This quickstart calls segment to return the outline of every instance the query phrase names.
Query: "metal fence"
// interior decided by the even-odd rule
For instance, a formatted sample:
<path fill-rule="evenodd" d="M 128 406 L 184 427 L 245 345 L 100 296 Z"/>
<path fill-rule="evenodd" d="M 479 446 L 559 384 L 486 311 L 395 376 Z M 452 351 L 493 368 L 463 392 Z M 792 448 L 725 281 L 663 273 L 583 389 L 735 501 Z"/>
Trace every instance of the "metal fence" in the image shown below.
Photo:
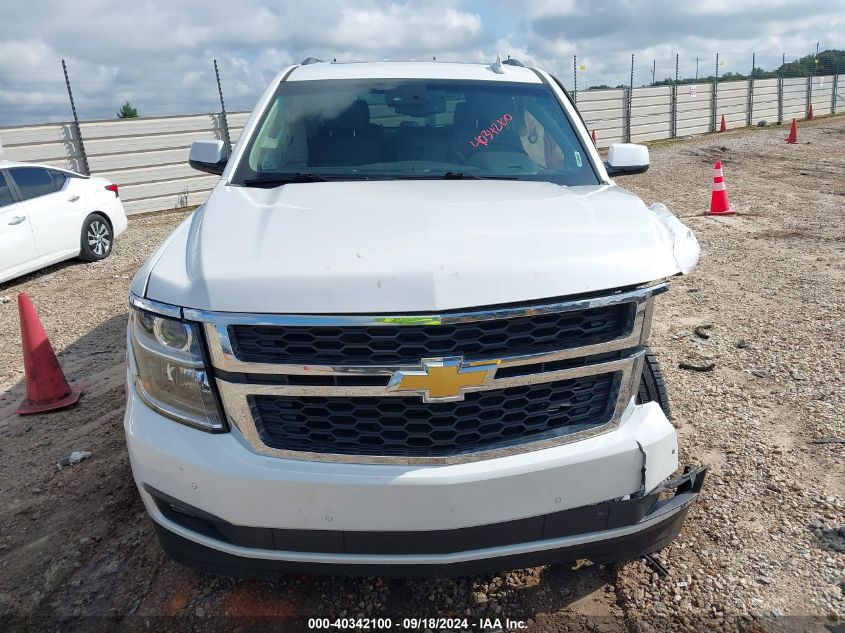
<path fill-rule="evenodd" d="M 716 131 L 720 126 L 723 114 L 728 129 L 757 124 L 761 119 L 771 124 L 806 117 L 811 103 L 814 117 L 845 111 L 845 74 L 801 78 L 779 78 L 669 85 L 665 86 L 578 91 L 577 105 L 589 129 L 595 130 L 598 147 L 605 147 L 614 142 L 640 142 L 681 137 Z"/>
<path fill-rule="evenodd" d="M 84 173 L 86 161 L 91 174 L 107 177 L 119 185 L 121 197 L 128 213 L 138 213 L 166 209 L 185 204 L 193 205 L 203 203 L 219 177 L 192 170 L 187 163 L 188 150 L 193 140 L 212 138 L 224 140 L 225 136 L 221 113 L 197 115 L 80 122 L 78 134 L 74 122 L 15 127 L 0 127 L 0 137 L 4 150 L 1 159 L 44 163 Z M 249 116 L 248 112 L 228 113 L 229 134 L 233 143 L 237 141 L 243 126 Z M 79 134 L 84 140 L 84 153 Z"/>
<path fill-rule="evenodd" d="M 193 140 L 211 138 L 236 142 L 250 112 L 229 112 L 181 116 L 54 123 L 0 128 L 0 141 L 5 151 L 0 159 L 39 162 L 108 177 L 121 186 L 121 195 L 128 213 L 140 213 L 203 203 L 218 178 L 192 170 L 187 163 L 188 148 Z M 845 74 L 802 78 L 782 78 L 578 91 L 576 97 L 577 105 L 589 129 L 595 131 L 598 147 L 605 147 L 614 142 L 639 142 L 680 137 L 716 131 L 723 115 L 729 129 L 749 125 L 763 119 L 771 123 L 806 117 L 811 102 L 815 116 L 845 111 Z"/>

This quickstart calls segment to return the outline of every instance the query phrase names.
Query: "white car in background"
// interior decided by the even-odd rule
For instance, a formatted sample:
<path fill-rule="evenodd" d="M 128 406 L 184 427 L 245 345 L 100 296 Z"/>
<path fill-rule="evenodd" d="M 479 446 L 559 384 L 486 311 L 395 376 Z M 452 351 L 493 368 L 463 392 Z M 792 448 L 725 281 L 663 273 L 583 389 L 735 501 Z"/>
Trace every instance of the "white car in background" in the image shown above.
<path fill-rule="evenodd" d="M 86 261 L 96 261 L 107 257 L 111 252 L 115 238 L 127 228 L 127 218 L 119 196 L 118 186 L 103 178 L 83 176 L 77 173 L 44 165 L 0 161 L 0 283 L 64 260 L 77 257 Z"/>

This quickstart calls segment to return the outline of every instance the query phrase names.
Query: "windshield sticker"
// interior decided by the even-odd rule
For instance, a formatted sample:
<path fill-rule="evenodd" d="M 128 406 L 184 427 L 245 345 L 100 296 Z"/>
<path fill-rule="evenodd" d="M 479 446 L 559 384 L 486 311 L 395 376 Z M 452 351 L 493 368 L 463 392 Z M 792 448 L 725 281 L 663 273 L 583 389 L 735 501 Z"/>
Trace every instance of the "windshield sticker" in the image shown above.
<path fill-rule="evenodd" d="M 503 116 L 493 121 L 490 126 L 469 142 L 474 149 L 480 146 L 480 145 L 487 146 L 489 142 L 505 128 L 513 119 L 512 115 L 506 112 Z"/>
<path fill-rule="evenodd" d="M 574 154 L 575 159 L 576 163 L 579 168 L 582 167 L 582 161 L 581 157 L 580 152 L 575 151 Z"/>

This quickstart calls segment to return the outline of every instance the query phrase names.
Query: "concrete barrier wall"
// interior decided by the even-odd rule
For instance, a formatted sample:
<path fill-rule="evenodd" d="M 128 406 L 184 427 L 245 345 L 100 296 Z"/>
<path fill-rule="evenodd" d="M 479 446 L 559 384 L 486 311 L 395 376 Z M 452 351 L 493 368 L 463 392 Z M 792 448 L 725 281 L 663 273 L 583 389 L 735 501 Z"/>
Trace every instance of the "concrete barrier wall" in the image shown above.
<path fill-rule="evenodd" d="M 783 80 L 783 114 L 784 120 L 795 118 L 802 118 L 806 116 L 807 110 L 807 79 L 803 78 L 788 78 Z"/>
<path fill-rule="evenodd" d="M 672 86 L 666 86 L 656 87 L 635 89 L 632 94 L 631 105 L 630 141 L 634 143 L 657 139 L 671 138 Z"/>
<path fill-rule="evenodd" d="M 687 84 L 677 86 L 677 115 L 676 133 L 680 137 L 704 133 L 711 131 L 712 113 L 712 84 L 704 83 L 700 84 Z"/>
<path fill-rule="evenodd" d="M 809 94 L 815 116 L 845 111 L 845 76 L 822 76 L 811 78 L 763 79 L 753 81 L 753 89 L 749 91 L 749 81 L 718 82 L 714 104 L 712 83 L 634 88 L 630 101 L 630 121 L 626 118 L 628 89 L 612 89 L 578 91 L 577 105 L 589 130 L 595 131 L 599 148 L 615 142 L 641 142 L 710 132 L 724 114 L 728 128 L 745 127 L 751 107 L 751 124 L 763 119 L 776 123 L 780 110 L 784 121 L 806 117 Z M 186 161 L 192 140 L 223 137 L 222 119 L 218 113 L 181 116 L 80 122 L 80 129 L 91 174 L 106 176 L 120 185 L 122 198 L 129 214 L 173 208 L 184 201 L 191 205 L 204 202 L 218 177 L 191 170 Z M 0 142 L 5 150 L 2 159 L 44 163 L 79 171 L 83 169 L 80 141 L 73 123 L 63 122 L 19 127 L 0 127 Z M 237 141 L 250 112 L 234 112 L 227 116 L 232 143 Z"/>
<path fill-rule="evenodd" d="M 832 99 L 834 109 L 834 113 L 840 113 L 845 112 L 845 75 L 839 76 L 836 85 L 837 87 Z"/>
<path fill-rule="evenodd" d="M 578 108 L 588 128 L 596 133 L 597 145 L 602 148 L 624 140 L 624 114 L 627 91 L 620 89 L 585 91 L 577 93 L 577 102 Z"/>
<path fill-rule="evenodd" d="M 717 129 L 723 115 L 728 128 L 742 127 L 747 125 L 747 114 L 749 81 L 736 81 L 717 84 L 717 106 L 716 110 L 717 120 Z"/>
<path fill-rule="evenodd" d="M 813 107 L 814 115 L 822 115 L 832 113 L 832 99 L 834 82 L 832 77 L 820 76 L 812 79 L 811 86 L 811 100 Z"/>
<path fill-rule="evenodd" d="M 224 137 L 221 116 L 217 114 L 80 122 L 80 129 L 91 174 L 104 176 L 119 184 L 121 196 L 128 214 L 172 208 L 185 201 L 189 204 L 199 204 L 205 201 L 218 177 L 192 170 L 186 161 L 192 140 Z M 44 163 L 81 172 L 83 165 L 78 136 L 72 123 L 56 123 L 24 127 L 0 128 L 0 137 L 4 150 L 3 159 Z M 227 115 L 232 143 L 236 142 L 248 117 L 249 112 L 236 112 Z"/>
<path fill-rule="evenodd" d="M 762 120 L 769 122 L 776 122 L 778 115 L 778 103 L 779 79 L 771 79 L 755 80 L 752 98 L 752 123 Z"/>

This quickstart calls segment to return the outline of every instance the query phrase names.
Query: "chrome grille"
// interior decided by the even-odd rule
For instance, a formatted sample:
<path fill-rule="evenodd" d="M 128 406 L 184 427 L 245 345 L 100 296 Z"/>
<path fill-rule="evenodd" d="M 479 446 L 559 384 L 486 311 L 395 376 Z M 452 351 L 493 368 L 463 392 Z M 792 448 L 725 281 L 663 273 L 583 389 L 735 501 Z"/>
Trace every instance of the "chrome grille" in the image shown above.
<path fill-rule="evenodd" d="M 515 438 L 525 442 L 546 439 L 553 434 L 585 431 L 606 424 L 612 415 L 620 376 L 618 372 L 551 382 L 471 393 L 461 402 L 424 403 L 415 398 L 407 399 L 368 397 L 297 397 L 273 395 L 249 396 L 249 406 L 262 440 L 267 446 L 281 450 L 348 455 L 441 457 L 494 448 L 507 444 Z"/>
<path fill-rule="evenodd" d="M 229 421 L 259 453 L 294 459 L 366 463 L 457 463 L 540 449 L 589 437 L 616 428 L 636 392 L 655 294 L 666 289 L 661 285 L 600 297 L 535 305 L 438 314 L 357 316 L 252 315 L 184 310 L 184 318 L 203 323 L 218 389 Z M 426 373 L 432 361 L 472 367 L 490 365 L 483 378 L 451 399 L 394 389 L 397 375 Z M 337 333 L 350 332 L 368 349 L 377 338 L 399 341 L 387 355 L 374 351 L 371 357 L 346 354 Z M 277 336 L 281 331 L 295 333 L 297 340 L 306 341 L 315 356 L 309 357 L 305 348 L 295 350 Z M 312 344 L 326 334 L 325 327 L 334 333 L 319 351 Z M 506 333 L 495 340 L 483 339 L 489 333 Z M 520 339 L 520 329 L 536 333 Z M 470 340 L 476 347 L 460 345 Z M 450 354 L 434 354 L 440 348 Z"/>
<path fill-rule="evenodd" d="M 634 316 L 635 303 L 622 303 L 575 311 L 522 316 L 513 318 L 440 324 L 436 328 L 429 325 L 383 325 L 379 327 L 339 326 L 308 327 L 237 324 L 229 325 L 228 332 L 234 355 L 240 360 L 259 363 L 297 363 L 325 365 L 339 365 L 351 363 L 366 365 L 408 365 L 418 363 L 421 358 L 460 356 L 470 359 L 543 353 L 612 341 L 630 330 Z"/>

